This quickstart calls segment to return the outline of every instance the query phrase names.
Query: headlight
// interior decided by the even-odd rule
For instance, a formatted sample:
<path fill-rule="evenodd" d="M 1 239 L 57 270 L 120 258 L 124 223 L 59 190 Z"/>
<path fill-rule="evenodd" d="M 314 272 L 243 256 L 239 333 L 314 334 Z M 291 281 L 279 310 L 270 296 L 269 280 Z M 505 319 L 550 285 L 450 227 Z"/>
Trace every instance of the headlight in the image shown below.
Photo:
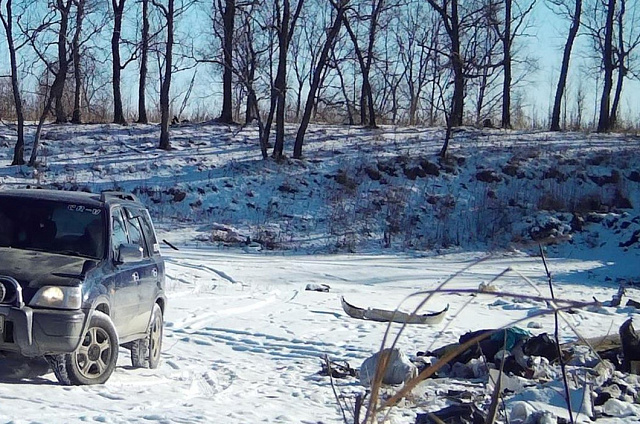
<path fill-rule="evenodd" d="M 81 287 L 51 286 L 45 286 L 38 291 L 30 302 L 30 306 L 46 307 L 50 308 L 69 309 L 79 309 L 81 306 Z"/>

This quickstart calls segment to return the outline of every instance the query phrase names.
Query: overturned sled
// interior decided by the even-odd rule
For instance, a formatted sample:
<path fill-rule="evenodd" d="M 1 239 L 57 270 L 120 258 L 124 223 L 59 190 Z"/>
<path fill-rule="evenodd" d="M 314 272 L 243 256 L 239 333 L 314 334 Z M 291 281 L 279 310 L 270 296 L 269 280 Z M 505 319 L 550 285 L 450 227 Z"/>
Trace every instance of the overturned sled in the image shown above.
<path fill-rule="evenodd" d="M 354 318 L 382 322 L 391 322 L 413 324 L 427 324 L 431 325 L 440 323 L 444 319 L 445 315 L 449 308 L 449 304 L 442 310 L 438 312 L 427 314 L 411 314 L 403 312 L 370 308 L 360 308 L 350 304 L 342 297 L 341 301 L 343 309 L 348 315 Z"/>

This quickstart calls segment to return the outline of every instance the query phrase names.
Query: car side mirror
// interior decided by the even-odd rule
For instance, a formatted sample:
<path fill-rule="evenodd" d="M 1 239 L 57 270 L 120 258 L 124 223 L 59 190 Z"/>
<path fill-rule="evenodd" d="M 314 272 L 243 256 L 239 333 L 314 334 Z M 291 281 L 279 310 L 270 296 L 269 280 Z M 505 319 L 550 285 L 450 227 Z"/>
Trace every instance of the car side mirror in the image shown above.
<path fill-rule="evenodd" d="M 137 262 L 143 260 L 143 249 L 139 245 L 135 244 L 121 244 L 118 249 L 117 254 L 116 261 L 119 263 L 124 263 Z"/>

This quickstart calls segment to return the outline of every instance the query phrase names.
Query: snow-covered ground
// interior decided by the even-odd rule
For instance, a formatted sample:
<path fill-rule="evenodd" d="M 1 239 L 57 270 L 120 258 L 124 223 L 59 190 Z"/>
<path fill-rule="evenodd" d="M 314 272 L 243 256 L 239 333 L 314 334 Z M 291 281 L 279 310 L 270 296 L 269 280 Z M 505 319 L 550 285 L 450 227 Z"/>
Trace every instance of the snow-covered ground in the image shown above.
<path fill-rule="evenodd" d="M 29 423 L 105 422 L 230 423 L 274 422 L 343 423 L 339 402 L 352 406 L 355 395 L 366 391 L 356 378 L 334 379 L 338 402 L 329 378 L 318 374 L 325 356 L 358 368 L 363 360 L 379 350 L 387 324 L 350 319 L 341 308 L 340 297 L 358 306 L 411 311 L 424 296 L 405 298 L 415 292 L 432 290 L 454 275 L 446 288 L 477 290 L 481 283 L 492 283 L 499 291 L 549 297 L 548 281 L 535 242 L 563 241 L 547 247 L 556 298 L 586 302 L 611 300 L 621 282 L 638 282 L 638 246 L 640 242 L 640 159 L 636 155 L 640 138 L 630 135 L 549 134 L 466 129 L 455 134 L 449 161 L 438 161 L 443 130 L 387 127 L 377 131 L 333 126 L 312 126 L 305 149 L 305 160 L 276 163 L 260 159 L 255 128 L 234 128 L 212 125 L 189 125 L 172 129 L 174 151 L 157 151 L 158 126 L 47 126 L 38 168 L 9 167 L 15 135 L 10 127 L 0 127 L 0 188 L 38 186 L 96 191 L 116 188 L 135 192 L 150 208 L 161 237 L 180 247 L 178 252 L 166 246 L 168 305 L 161 367 L 156 370 L 131 369 L 127 351 L 121 350 L 117 370 L 103 387 L 60 387 L 43 361 L 19 362 L 11 358 L 0 359 L 0 422 Z M 434 326 L 410 325 L 399 336 L 398 347 L 410 357 L 456 341 L 465 332 L 514 324 L 536 333 L 553 332 L 554 324 L 546 302 L 482 294 L 440 292 L 423 307 L 424 313 L 451 306 L 443 323 Z M 479 405 L 486 407 L 491 393 L 481 380 L 437 379 L 420 386 L 388 416 L 390 423 L 413 423 L 417 413 L 437 410 L 449 403 L 448 389 L 472 391 Z M 598 306 L 573 310 L 559 326 L 562 340 L 615 334 L 623 321 L 637 314 L 635 308 Z M 516 396 L 537 407 L 562 414 L 562 404 L 541 381 L 531 381 L 532 388 Z M 632 401 L 609 406 L 607 423 L 638 420 L 640 410 Z M 304 290 L 307 284 L 329 284 L 328 293 Z M 244 245 L 247 237 L 263 249 L 258 253 Z M 628 297 L 640 301 L 640 293 L 630 287 Z M 507 411 L 513 408 L 513 398 L 507 398 Z"/>
<path fill-rule="evenodd" d="M 328 377 L 318 375 L 324 355 L 335 361 L 346 361 L 354 367 L 378 350 L 387 324 L 350 319 L 340 307 L 340 296 L 358 305 L 394 309 L 409 293 L 432 289 L 455 272 L 471 267 L 453 279 L 448 288 L 476 288 L 510 267 L 531 279 L 534 287 L 513 272 L 493 283 L 502 291 L 548 295 L 542 261 L 523 254 L 500 255 L 475 264 L 484 254 L 472 253 L 431 256 L 399 255 L 268 255 L 207 248 L 186 248 L 176 251 L 166 250 L 169 302 L 161 367 L 157 370 L 131 369 L 127 350 L 121 349 L 117 370 L 103 387 L 59 387 L 45 363 L 31 364 L 27 378 L 14 382 L 7 377 L 0 379 L 0 417 L 3 422 L 92 422 L 244 423 L 261 422 L 286 423 L 341 423 L 342 417 Z M 449 304 L 451 309 L 443 323 L 433 327 L 419 325 L 406 327 L 397 346 L 410 355 L 456 341 L 461 334 L 470 330 L 498 327 L 547 309 L 545 303 L 507 300 L 497 302 L 496 297 L 440 294 L 424 307 L 431 312 Z M 557 298 L 589 301 L 593 298 L 610 299 L 616 287 L 601 284 L 598 274 L 603 264 L 596 261 L 550 260 Z M 598 312 L 580 311 L 567 317 L 583 336 L 600 335 L 618 327 L 633 311 L 606 307 Z M 446 400 L 435 397 L 392 411 L 392 422 L 413 422 L 415 412 L 438 409 Z M 349 399 L 364 389 L 355 378 L 333 380 L 339 393 Z M 523 321 L 522 326 L 534 321 L 549 329 L 553 327 L 551 315 Z M 329 284 L 329 293 L 304 290 L 308 283 Z M 570 340 L 576 337 L 565 323 L 560 333 Z M 446 383 L 462 389 L 468 382 Z M 406 304 L 408 311 L 417 300 Z"/>

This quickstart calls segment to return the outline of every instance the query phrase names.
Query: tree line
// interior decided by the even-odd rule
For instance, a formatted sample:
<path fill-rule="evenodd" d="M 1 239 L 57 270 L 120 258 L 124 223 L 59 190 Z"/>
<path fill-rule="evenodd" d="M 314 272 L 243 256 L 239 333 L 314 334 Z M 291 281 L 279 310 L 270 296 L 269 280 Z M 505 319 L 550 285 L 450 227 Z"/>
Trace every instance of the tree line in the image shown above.
<path fill-rule="evenodd" d="M 567 85 L 578 36 L 588 40 L 592 76 L 598 81 L 598 132 L 608 132 L 618 127 L 625 80 L 639 79 L 637 47 L 640 41 L 636 15 L 640 6 L 627 0 L 213 0 L 52 0 L 44 3 L 27 0 L 0 0 L 0 13 L 8 54 L 8 72 L 0 81 L 0 113 L 17 121 L 17 136 L 12 165 L 25 164 L 24 122 L 28 119 L 37 122 L 28 165 L 35 165 L 42 126 L 51 116 L 56 123 L 101 120 L 125 125 L 130 120 L 149 123 L 149 98 L 155 102 L 151 114 L 160 116 L 160 149 L 171 149 L 170 123 L 185 110 L 194 86 L 195 76 L 201 69 L 222 77 L 222 93 L 207 101 L 222 108 L 217 121 L 227 124 L 257 122 L 262 157 L 284 158 L 286 121 L 299 124 L 292 151 L 294 159 L 302 157 L 306 130 L 311 121 L 335 121 L 375 128 L 380 122 L 413 125 L 446 124 L 447 134 L 441 154 L 446 155 L 451 129 L 465 124 L 488 125 L 510 128 L 522 125 L 522 103 L 516 95 L 537 63 L 524 48 L 537 29 L 531 17 L 535 8 L 545 8 L 567 23 L 566 39 L 549 122 L 550 131 L 566 129 Z M 126 68 L 137 75 L 137 111 L 127 113 L 124 108 L 122 75 Z M 193 76 L 179 108 L 171 82 L 187 70 Z M 584 118 L 584 91 L 577 91 L 575 102 L 578 126 Z M 190 28 L 206 28 L 198 33 L 190 32 Z"/>

